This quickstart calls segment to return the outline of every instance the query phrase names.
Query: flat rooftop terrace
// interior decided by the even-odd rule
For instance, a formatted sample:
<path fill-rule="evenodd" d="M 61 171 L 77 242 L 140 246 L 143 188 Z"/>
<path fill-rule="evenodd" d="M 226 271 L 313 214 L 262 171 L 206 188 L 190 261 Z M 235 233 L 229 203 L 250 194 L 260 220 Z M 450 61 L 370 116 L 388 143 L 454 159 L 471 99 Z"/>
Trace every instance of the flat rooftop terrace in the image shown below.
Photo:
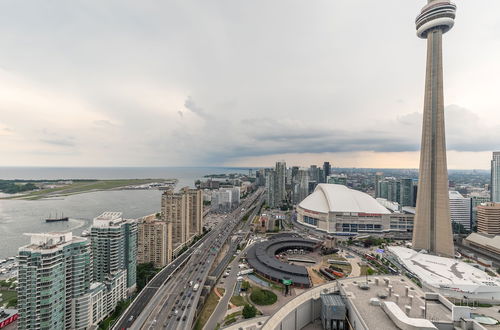
<path fill-rule="evenodd" d="M 379 299 L 381 303 L 390 301 L 395 303 L 404 313 L 406 304 L 411 306 L 409 318 L 422 318 L 421 310 L 420 306 L 425 306 L 424 293 L 419 287 L 408 279 L 402 276 L 381 276 L 381 277 L 369 277 L 368 282 L 369 290 L 364 290 L 359 287 L 359 283 L 366 283 L 366 279 L 361 277 L 339 281 L 341 292 L 346 295 L 350 302 L 358 311 L 369 329 L 399 329 L 384 311 L 381 306 L 371 305 L 370 299 L 375 298 Z M 451 311 L 445 306 L 438 301 L 431 301 L 427 300 L 427 319 L 431 321 L 438 321 L 452 322 Z M 383 278 L 389 279 L 389 283 L 392 287 L 392 293 L 389 297 L 388 287 Z M 382 293 L 388 296 L 384 299 L 378 297 Z M 408 296 L 405 295 L 406 287 L 409 287 Z M 376 278 L 379 280 L 378 286 L 375 282 Z M 410 303 L 410 296 L 414 299 Z M 396 295 L 400 295 L 397 300 Z"/>

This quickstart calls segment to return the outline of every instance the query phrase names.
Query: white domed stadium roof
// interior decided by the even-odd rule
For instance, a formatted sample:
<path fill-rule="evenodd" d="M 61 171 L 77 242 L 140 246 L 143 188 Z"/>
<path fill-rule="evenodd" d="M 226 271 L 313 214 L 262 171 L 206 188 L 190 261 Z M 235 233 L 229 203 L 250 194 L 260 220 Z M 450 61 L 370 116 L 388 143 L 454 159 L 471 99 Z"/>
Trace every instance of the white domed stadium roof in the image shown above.
<path fill-rule="evenodd" d="M 336 212 L 370 213 L 375 214 L 390 214 L 390 211 L 378 203 L 374 198 L 363 192 L 351 189 L 343 185 L 333 184 L 318 184 L 314 192 L 304 199 L 298 206 L 304 209 L 321 213 Z"/>

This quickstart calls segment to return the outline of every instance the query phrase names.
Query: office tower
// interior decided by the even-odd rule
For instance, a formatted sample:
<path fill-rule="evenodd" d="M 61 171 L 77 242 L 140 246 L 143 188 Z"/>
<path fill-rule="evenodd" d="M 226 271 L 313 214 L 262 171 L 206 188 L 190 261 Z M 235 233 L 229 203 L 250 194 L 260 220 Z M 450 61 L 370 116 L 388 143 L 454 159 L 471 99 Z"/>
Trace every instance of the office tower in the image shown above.
<path fill-rule="evenodd" d="M 314 182 L 319 183 L 319 170 L 317 166 L 315 165 L 311 165 L 309 169 L 310 181 L 316 181 Z"/>
<path fill-rule="evenodd" d="M 94 219 L 90 231 L 90 235 L 92 244 L 93 262 L 93 277 L 95 282 L 103 282 L 119 273 L 122 269 L 126 271 L 127 288 L 131 291 L 135 290 L 136 284 L 137 241 L 137 224 L 135 220 L 123 220 L 121 212 L 105 212 Z"/>
<path fill-rule="evenodd" d="M 300 169 L 298 166 L 293 166 L 291 169 L 291 174 L 292 184 L 297 182 L 298 179 L 297 176 Z"/>
<path fill-rule="evenodd" d="M 490 184 L 491 194 L 491 201 L 494 202 L 500 202 L 500 152 L 493 152 L 493 154 L 491 162 L 491 180 Z"/>
<path fill-rule="evenodd" d="M 495 235 L 500 235 L 500 203 L 488 202 L 477 206 L 477 229 L 479 233 L 483 233 Z"/>
<path fill-rule="evenodd" d="M 413 180 L 410 178 L 404 178 L 400 180 L 400 194 L 399 203 L 403 206 L 413 206 Z"/>
<path fill-rule="evenodd" d="M 159 217 L 154 214 L 142 218 L 138 220 L 138 237 L 137 260 L 138 263 L 153 263 L 158 268 L 162 268 L 172 261 L 172 255 L 173 251 L 172 246 L 172 223 L 164 221 Z"/>
<path fill-rule="evenodd" d="M 92 261 L 90 244 L 86 239 L 74 236 L 70 233 L 48 233 L 46 234 L 30 234 L 30 244 L 20 248 L 18 257 L 19 263 L 18 288 L 19 329 L 40 329 L 44 330 L 71 329 L 85 329 L 90 326 L 88 314 L 88 305 L 80 303 L 90 289 L 92 277 Z"/>
<path fill-rule="evenodd" d="M 471 213 L 472 209 L 471 198 L 466 198 L 462 196 L 459 192 L 455 191 L 449 191 L 450 211 L 450 215 L 452 223 L 456 229 L 455 231 L 458 233 L 470 232 L 472 227 L 472 215 Z"/>
<path fill-rule="evenodd" d="M 323 174 L 324 178 L 323 182 L 326 182 L 328 177 L 331 173 L 331 166 L 329 162 L 324 162 L 323 167 Z"/>
<path fill-rule="evenodd" d="M 448 192 L 448 179 L 446 155 L 444 115 L 443 80 L 442 49 L 442 35 L 451 29 L 454 23 L 456 8 L 454 4 L 446 0 L 430 0 L 416 19 L 417 36 L 427 40 L 427 60 L 423 122 L 419 174 L 419 183 L 413 239 L 413 247 L 419 250 L 424 249 L 431 253 L 447 256 L 454 256 L 454 250 L 451 225 Z"/>

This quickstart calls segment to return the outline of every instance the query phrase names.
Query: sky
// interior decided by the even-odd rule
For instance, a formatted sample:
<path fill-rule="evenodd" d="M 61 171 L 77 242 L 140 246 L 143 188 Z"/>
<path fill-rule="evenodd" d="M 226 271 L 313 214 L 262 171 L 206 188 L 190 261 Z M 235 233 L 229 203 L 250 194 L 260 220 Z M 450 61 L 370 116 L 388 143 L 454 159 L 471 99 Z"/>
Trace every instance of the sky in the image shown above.
<path fill-rule="evenodd" d="M 0 166 L 270 166 L 277 160 L 285 160 L 291 165 L 307 166 L 329 161 L 336 167 L 418 168 L 425 69 L 426 41 L 416 37 L 414 19 L 426 1 L 378 0 L 275 0 L 81 1 L 16 1 L 0 1 Z M 444 36 L 445 113 L 449 169 L 488 169 L 492 150 L 500 150 L 500 0 L 457 0 L 456 26 Z"/>

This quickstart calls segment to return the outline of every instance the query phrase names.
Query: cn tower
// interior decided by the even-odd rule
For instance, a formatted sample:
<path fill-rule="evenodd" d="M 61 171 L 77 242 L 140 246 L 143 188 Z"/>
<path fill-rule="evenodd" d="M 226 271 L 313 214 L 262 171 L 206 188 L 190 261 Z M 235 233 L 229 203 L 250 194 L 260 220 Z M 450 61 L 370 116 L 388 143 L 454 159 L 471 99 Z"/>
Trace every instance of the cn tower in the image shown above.
<path fill-rule="evenodd" d="M 417 36 L 423 39 L 427 39 L 427 55 L 425 89 L 421 146 L 419 176 L 416 211 L 413 234 L 413 247 L 418 250 L 426 250 L 430 253 L 445 256 L 454 256 L 454 248 L 450 215 L 445 134 L 443 84 L 442 36 L 453 27 L 456 10 L 455 4 L 446 0 L 429 0 L 416 19 Z"/>

